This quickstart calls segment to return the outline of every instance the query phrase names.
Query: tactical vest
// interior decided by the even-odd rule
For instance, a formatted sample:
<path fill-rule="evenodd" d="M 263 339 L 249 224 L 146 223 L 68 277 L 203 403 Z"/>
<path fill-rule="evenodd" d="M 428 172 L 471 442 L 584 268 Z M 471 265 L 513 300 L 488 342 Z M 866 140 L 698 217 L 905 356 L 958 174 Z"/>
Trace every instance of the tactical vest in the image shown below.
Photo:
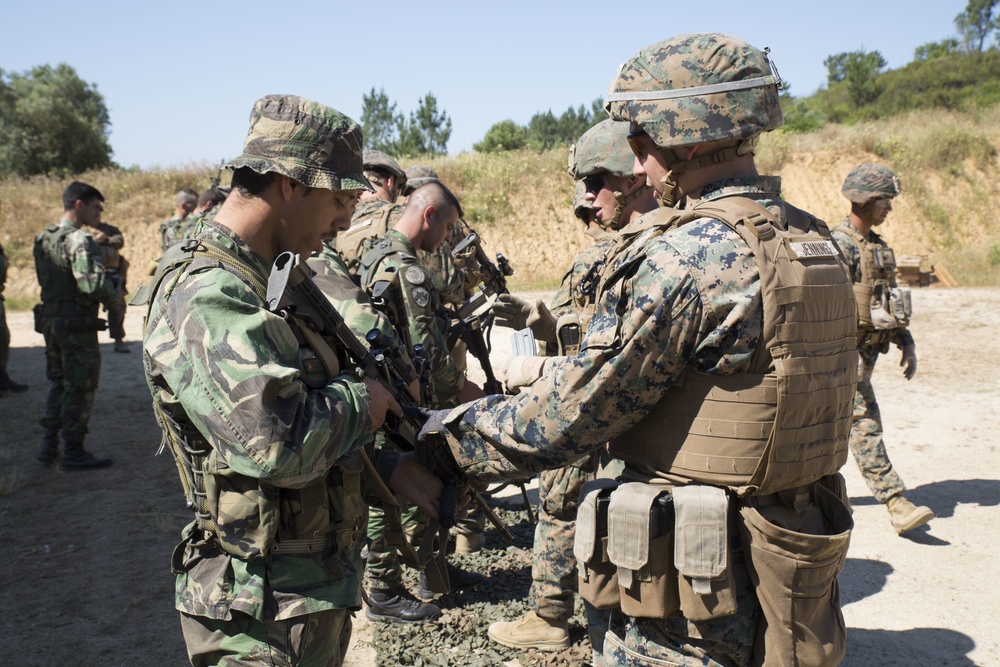
<path fill-rule="evenodd" d="M 883 243 L 877 234 L 872 233 L 874 238 L 870 240 L 848 222 L 844 222 L 835 229 L 851 237 L 858 246 L 860 257 L 861 281 L 854 284 L 854 293 L 856 297 L 860 344 L 888 342 L 888 331 L 907 326 L 912 310 L 910 289 L 897 288 L 895 277 L 896 262 L 892 249 Z"/>
<path fill-rule="evenodd" d="M 41 288 L 41 299 L 45 316 L 74 317 L 80 316 L 96 317 L 99 304 L 79 290 L 64 243 L 67 237 L 77 229 L 73 226 L 54 223 L 47 227 L 35 238 L 33 252 L 37 277 Z M 92 239 L 88 239 L 87 243 L 93 243 Z"/>
<path fill-rule="evenodd" d="M 748 372 L 724 376 L 703 374 L 689 369 L 672 385 L 646 418 L 610 443 L 611 455 L 651 470 L 670 481 L 727 486 L 740 495 L 766 494 L 807 484 L 835 472 L 845 463 L 857 367 L 855 307 L 850 277 L 824 223 L 793 207 L 787 207 L 787 228 L 783 228 L 773 214 L 755 202 L 740 196 L 699 203 L 693 210 L 677 212 L 664 209 L 631 232 L 654 227 L 664 232 L 704 216 L 719 220 L 738 233 L 749 246 L 759 270 L 765 329 Z"/>
<path fill-rule="evenodd" d="M 228 467 L 201 434 L 175 406 L 166 406 L 154 391 L 154 412 L 164 434 L 160 450 L 168 444 L 174 457 L 188 504 L 195 513 L 197 530 L 201 533 L 191 545 L 210 548 L 216 546 L 232 556 L 246 560 L 289 554 L 350 553 L 367 519 L 367 509 L 362 496 L 362 479 L 365 463 L 358 453 L 346 455 L 324 478 L 298 489 L 276 487 L 262 480 L 227 475 Z M 149 316 L 154 295 L 161 292 L 168 299 L 175 279 L 164 285 L 165 279 L 176 271 L 186 272 L 206 268 L 223 268 L 240 277 L 264 303 L 266 299 L 266 280 L 257 269 L 222 247 L 206 240 L 191 240 L 171 246 L 158 263 L 152 282 L 140 288 L 130 304 L 147 306 L 146 321 Z M 291 324 L 300 343 L 299 365 L 302 379 L 309 387 L 324 387 L 337 372 L 327 368 L 329 354 L 314 350 L 296 321 Z"/>
<path fill-rule="evenodd" d="M 403 207 L 398 205 L 388 204 L 378 209 L 371 217 L 353 224 L 349 230 L 338 233 L 335 239 L 335 248 L 344 260 L 351 274 L 358 274 L 361 257 L 372 247 L 373 242 L 383 237 L 391 227 L 390 218 L 394 223 Z"/>

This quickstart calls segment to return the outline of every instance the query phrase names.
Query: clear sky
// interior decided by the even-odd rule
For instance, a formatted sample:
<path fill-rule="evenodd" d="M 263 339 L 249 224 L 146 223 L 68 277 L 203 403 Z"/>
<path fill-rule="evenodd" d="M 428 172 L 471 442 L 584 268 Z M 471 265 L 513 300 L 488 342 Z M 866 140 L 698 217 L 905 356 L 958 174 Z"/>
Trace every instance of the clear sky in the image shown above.
<path fill-rule="evenodd" d="M 359 120 L 363 95 L 380 87 L 407 115 L 428 91 L 454 122 L 449 153 L 470 150 L 494 123 L 508 118 L 525 125 L 535 112 L 551 109 L 556 115 L 605 95 L 618 66 L 645 46 L 680 33 L 717 31 L 735 35 L 760 48 L 766 47 L 793 95 L 808 95 L 826 83 L 825 57 L 857 49 L 879 50 L 893 69 L 911 62 L 915 47 L 955 35 L 953 20 L 967 0 L 841 0 L 829 3 L 793 1 L 636 3 L 628 10 L 623 2 L 474 1 L 345 3 L 341 0 L 318 2 L 113 1 L 11 0 L 0 11 L 0 69 L 19 73 L 41 64 L 68 63 L 103 95 L 112 121 L 110 140 L 117 163 L 146 168 L 213 162 L 239 154 L 252 102 L 266 93 L 290 93 L 321 101 Z"/>

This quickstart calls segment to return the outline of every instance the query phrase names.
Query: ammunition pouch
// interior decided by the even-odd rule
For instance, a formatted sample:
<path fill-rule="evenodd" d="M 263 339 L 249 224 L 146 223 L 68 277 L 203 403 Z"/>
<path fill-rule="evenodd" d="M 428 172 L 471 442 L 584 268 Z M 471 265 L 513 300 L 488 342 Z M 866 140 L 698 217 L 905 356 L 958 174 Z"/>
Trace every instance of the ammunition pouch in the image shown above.
<path fill-rule="evenodd" d="M 585 483 L 581 490 L 577 515 L 574 548 L 578 569 L 578 591 L 584 599 L 598 609 L 609 609 L 619 607 L 621 598 L 618 581 L 617 568 L 608 558 L 608 510 L 611 492 L 619 486 L 615 480 L 599 478 Z"/>
<path fill-rule="evenodd" d="M 35 332 L 41 334 L 45 334 L 48 323 L 47 317 L 45 316 L 43 304 L 39 303 L 34 305 L 32 309 L 33 317 L 33 327 Z"/>
<path fill-rule="evenodd" d="M 842 476 L 837 473 L 814 484 L 765 496 L 751 497 L 740 504 L 738 527 L 746 561 L 762 611 L 754 648 L 754 664 L 778 665 L 826 666 L 839 664 L 846 651 L 846 629 L 840 606 L 837 578 L 844 565 L 853 524 Z"/>
<path fill-rule="evenodd" d="M 583 337 L 583 331 L 579 316 L 573 313 L 569 313 L 559 317 L 556 323 L 556 337 L 558 348 L 557 356 L 575 356 L 579 353 L 581 341 Z"/>

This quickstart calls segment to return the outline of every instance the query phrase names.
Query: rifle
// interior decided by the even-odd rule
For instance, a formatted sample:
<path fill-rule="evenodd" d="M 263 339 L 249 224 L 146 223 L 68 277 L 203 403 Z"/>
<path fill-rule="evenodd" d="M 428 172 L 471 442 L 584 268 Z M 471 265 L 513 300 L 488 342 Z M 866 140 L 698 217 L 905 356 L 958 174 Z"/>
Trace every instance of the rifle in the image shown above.
<path fill-rule="evenodd" d="M 337 348 L 345 351 L 357 377 L 374 379 L 390 391 L 404 410 L 402 418 L 390 413 L 383 427 L 390 443 L 402 451 L 413 451 L 417 443 L 417 437 L 423 424 L 419 416 L 421 409 L 405 389 L 417 377 L 415 370 L 398 355 L 391 354 L 391 342 L 377 328 L 366 335 L 367 345 L 359 340 L 338 312 L 312 280 L 312 270 L 295 254 L 285 251 L 275 259 L 269 279 L 266 297 L 268 309 L 287 318 L 293 315 L 307 321 L 314 332 L 336 344 Z M 447 531 L 454 525 L 457 506 L 457 490 L 469 481 L 457 464 L 446 442 L 437 442 L 428 445 L 428 455 L 436 462 L 433 471 L 443 482 L 438 521 L 446 544 Z M 479 492 L 472 489 L 473 500 L 499 532 L 510 541 L 514 539 L 511 531 L 489 506 Z"/>
<path fill-rule="evenodd" d="M 220 162 L 216 175 L 211 182 L 211 189 L 219 189 L 221 181 L 221 176 L 226 160 L 222 159 Z"/>

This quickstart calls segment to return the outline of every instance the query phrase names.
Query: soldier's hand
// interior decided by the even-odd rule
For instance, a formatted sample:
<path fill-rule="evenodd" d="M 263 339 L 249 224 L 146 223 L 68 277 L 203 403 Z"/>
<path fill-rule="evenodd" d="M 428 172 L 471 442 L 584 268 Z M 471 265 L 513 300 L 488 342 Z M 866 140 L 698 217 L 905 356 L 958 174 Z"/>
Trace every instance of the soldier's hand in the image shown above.
<path fill-rule="evenodd" d="M 914 344 L 904 345 L 902 349 L 902 356 L 900 366 L 904 368 L 903 374 L 906 379 L 909 380 L 915 376 L 917 369 L 917 357 Z"/>
<path fill-rule="evenodd" d="M 96 243 L 101 244 L 106 243 L 108 239 L 107 235 L 102 231 L 98 230 L 94 230 L 91 234 Z"/>
<path fill-rule="evenodd" d="M 402 417 L 403 413 L 402 409 L 391 393 L 379 382 L 370 378 L 363 380 L 365 384 L 370 396 L 369 414 L 372 421 L 373 431 L 381 427 L 385 420 L 387 412 L 390 411 L 398 416 Z"/>
<path fill-rule="evenodd" d="M 537 339 L 554 343 L 556 339 L 556 320 L 542 300 L 530 302 L 510 294 L 499 294 L 491 309 L 497 324 L 519 330 L 529 326 Z"/>
<path fill-rule="evenodd" d="M 417 506 L 433 518 L 438 518 L 438 505 L 443 485 L 440 479 L 429 470 L 418 462 L 416 456 L 413 452 L 400 454 L 398 463 L 392 474 L 388 484 L 391 489 Z M 469 502 L 470 498 L 466 490 L 459 490 L 466 495 L 459 497 L 459 505 L 463 506 Z"/>
<path fill-rule="evenodd" d="M 503 380 L 509 391 L 513 391 L 520 387 L 529 386 L 542 376 L 548 357 L 534 356 L 514 356 L 509 358 L 507 363 L 503 370 Z"/>

